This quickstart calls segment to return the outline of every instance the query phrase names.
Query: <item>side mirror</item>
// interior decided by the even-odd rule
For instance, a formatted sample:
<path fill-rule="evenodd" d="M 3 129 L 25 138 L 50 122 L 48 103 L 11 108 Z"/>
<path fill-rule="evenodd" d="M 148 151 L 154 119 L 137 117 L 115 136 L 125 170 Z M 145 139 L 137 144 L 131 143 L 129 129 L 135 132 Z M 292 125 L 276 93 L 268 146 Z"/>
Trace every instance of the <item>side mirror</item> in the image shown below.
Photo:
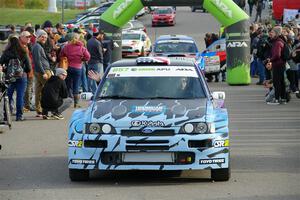
<path fill-rule="evenodd" d="M 225 92 L 219 91 L 217 92 L 213 92 L 212 95 L 214 101 L 213 102 L 214 106 L 217 108 L 224 108 L 225 94 Z"/>
<path fill-rule="evenodd" d="M 93 93 L 89 92 L 84 92 L 80 94 L 80 99 L 83 100 L 88 101 L 92 100 L 93 96 Z"/>

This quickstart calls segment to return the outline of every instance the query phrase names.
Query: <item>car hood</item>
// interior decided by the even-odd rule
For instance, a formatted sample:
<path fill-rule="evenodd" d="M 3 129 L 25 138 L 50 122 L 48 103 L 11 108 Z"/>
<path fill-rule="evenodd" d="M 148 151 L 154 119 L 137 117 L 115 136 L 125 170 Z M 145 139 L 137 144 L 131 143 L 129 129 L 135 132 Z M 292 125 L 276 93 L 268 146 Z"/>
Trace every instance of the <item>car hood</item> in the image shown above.
<path fill-rule="evenodd" d="M 165 100 L 161 99 L 149 100 L 119 100 L 121 99 L 102 100 L 95 102 L 93 105 L 90 122 L 108 123 L 115 127 L 126 127 L 145 126 L 154 127 L 158 126 L 162 127 L 171 126 L 179 126 L 190 121 L 204 121 L 205 119 L 207 101 L 206 97 L 201 99 L 195 99 L 185 100 L 179 99 Z"/>

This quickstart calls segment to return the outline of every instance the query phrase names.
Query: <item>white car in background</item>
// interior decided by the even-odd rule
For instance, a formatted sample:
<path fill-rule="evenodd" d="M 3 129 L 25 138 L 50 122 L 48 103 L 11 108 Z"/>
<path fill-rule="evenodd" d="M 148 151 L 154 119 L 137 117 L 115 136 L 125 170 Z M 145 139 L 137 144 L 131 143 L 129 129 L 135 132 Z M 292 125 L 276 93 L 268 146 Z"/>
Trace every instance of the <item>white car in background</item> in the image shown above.
<path fill-rule="evenodd" d="M 122 32 L 122 55 L 123 57 L 132 56 L 145 56 L 149 54 L 151 50 L 151 41 L 147 34 L 144 31 L 140 30 L 128 30 Z"/>

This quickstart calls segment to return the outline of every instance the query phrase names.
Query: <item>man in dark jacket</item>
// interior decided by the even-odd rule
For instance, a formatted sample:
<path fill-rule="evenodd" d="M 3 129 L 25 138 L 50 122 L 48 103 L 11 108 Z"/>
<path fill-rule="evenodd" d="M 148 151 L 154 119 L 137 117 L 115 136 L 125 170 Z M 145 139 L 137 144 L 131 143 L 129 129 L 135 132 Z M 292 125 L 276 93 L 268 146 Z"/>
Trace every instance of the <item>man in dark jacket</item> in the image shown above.
<path fill-rule="evenodd" d="M 103 71 L 105 72 L 107 67 L 111 64 L 112 52 L 114 47 L 114 43 L 111 37 L 110 37 L 106 35 L 104 37 L 103 44 L 103 48 L 106 49 L 106 50 L 103 55 Z"/>
<path fill-rule="evenodd" d="M 43 110 L 43 119 L 49 119 L 48 112 L 51 111 L 52 113 L 52 118 L 57 119 L 64 119 L 61 113 L 65 110 L 72 105 L 73 101 L 72 102 L 72 98 L 68 98 L 68 92 L 67 87 L 65 81 L 64 81 L 67 76 L 67 71 L 61 68 L 57 68 L 56 71 L 55 76 L 52 76 L 46 83 L 42 91 L 42 98 L 41 102 Z"/>
<path fill-rule="evenodd" d="M 271 56 L 268 63 L 267 62 L 267 67 L 271 66 L 272 70 L 273 86 L 274 84 L 275 94 L 275 99 L 272 101 L 267 104 L 274 105 L 279 105 L 280 103 L 285 104 L 286 102 L 286 89 L 284 79 L 285 68 L 285 64 L 286 64 L 282 57 L 282 54 L 284 46 L 284 42 L 282 38 L 281 37 L 282 27 L 278 26 L 276 26 L 271 30 L 270 35 L 272 43 Z"/>
<path fill-rule="evenodd" d="M 88 63 L 88 70 L 93 70 L 93 71 L 101 74 L 102 76 L 103 74 L 103 55 L 104 51 L 103 50 L 103 46 L 102 42 L 104 37 L 104 32 L 95 28 L 93 33 L 93 37 L 87 42 L 87 48 L 91 56 L 91 57 Z M 97 88 L 97 82 L 93 80 L 89 79 L 88 80 L 88 87 L 90 92 L 95 93 Z"/>

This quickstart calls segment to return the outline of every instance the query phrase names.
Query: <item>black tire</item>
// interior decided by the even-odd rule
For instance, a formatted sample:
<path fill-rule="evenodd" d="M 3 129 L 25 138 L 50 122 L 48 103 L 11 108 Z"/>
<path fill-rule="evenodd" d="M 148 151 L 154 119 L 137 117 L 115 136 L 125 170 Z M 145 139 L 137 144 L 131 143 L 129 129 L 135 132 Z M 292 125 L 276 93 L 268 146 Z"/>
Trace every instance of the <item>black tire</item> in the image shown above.
<path fill-rule="evenodd" d="M 69 177 L 71 181 L 88 181 L 89 179 L 89 170 L 73 169 L 69 169 Z"/>
<path fill-rule="evenodd" d="M 230 178 L 230 173 L 231 175 L 230 168 L 224 168 L 222 169 L 212 169 L 211 172 L 211 179 L 215 181 L 228 181 Z"/>
<path fill-rule="evenodd" d="M 11 128 L 12 124 L 12 120 L 9 106 L 9 101 L 7 95 L 6 97 L 5 95 L 4 100 L 5 114 L 6 122 L 9 128 Z"/>
<path fill-rule="evenodd" d="M 197 11 L 196 10 L 195 7 L 192 7 L 191 10 L 193 12 Z"/>

